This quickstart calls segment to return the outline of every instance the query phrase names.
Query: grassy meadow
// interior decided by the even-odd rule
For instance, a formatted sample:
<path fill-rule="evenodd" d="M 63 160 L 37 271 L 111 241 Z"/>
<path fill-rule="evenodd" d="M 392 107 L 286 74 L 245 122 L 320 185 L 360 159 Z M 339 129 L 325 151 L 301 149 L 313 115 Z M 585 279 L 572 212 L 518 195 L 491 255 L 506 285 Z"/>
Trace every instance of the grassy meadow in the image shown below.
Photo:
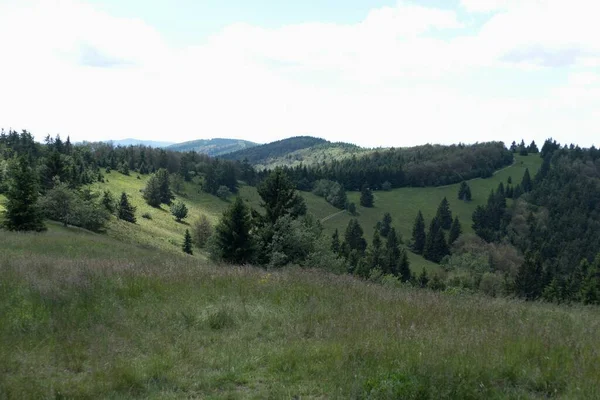
<path fill-rule="evenodd" d="M 411 399 L 539 399 L 548 398 L 587 399 L 600 398 L 600 352 L 596 343 L 600 328 L 600 309 L 591 307 L 568 307 L 383 286 L 321 272 L 291 269 L 270 272 L 255 268 L 212 265 L 196 258 L 132 244 L 109 237 L 51 224 L 44 234 L 0 233 L 0 399 L 49 398 L 115 398 L 298 399 L 302 398 Z"/>

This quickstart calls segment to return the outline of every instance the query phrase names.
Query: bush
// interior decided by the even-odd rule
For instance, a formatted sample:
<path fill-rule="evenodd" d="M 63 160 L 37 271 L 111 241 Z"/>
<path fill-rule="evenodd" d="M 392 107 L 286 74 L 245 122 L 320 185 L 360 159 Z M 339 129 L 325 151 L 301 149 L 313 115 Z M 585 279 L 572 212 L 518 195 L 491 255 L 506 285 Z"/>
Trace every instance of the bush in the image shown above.
<path fill-rule="evenodd" d="M 175 217 L 177 222 L 180 222 L 187 217 L 188 213 L 188 210 L 184 203 L 180 201 L 178 201 L 171 206 L 171 212 L 174 217 Z"/>
<path fill-rule="evenodd" d="M 146 212 L 141 215 L 144 219 L 152 220 L 152 217 L 150 213 Z"/>
<path fill-rule="evenodd" d="M 228 187 L 223 185 L 221 185 L 218 189 L 216 193 L 217 197 L 218 197 L 223 200 L 225 200 L 231 196 L 233 194 L 232 193 Z"/>

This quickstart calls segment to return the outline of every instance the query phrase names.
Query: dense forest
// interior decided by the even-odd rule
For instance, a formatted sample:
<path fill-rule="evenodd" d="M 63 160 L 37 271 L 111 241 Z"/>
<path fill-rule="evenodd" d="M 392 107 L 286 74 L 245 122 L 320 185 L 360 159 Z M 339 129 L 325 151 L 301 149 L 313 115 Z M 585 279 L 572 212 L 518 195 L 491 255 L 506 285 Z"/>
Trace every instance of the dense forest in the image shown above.
<path fill-rule="evenodd" d="M 478 177 L 489 177 L 496 170 L 511 164 L 513 160 L 513 153 L 498 142 L 471 145 L 454 145 L 450 146 L 428 145 L 410 148 L 392 149 L 371 152 L 359 157 L 354 156 L 348 159 L 337 160 L 321 165 L 310 166 L 302 165 L 292 168 L 284 168 L 296 183 L 298 188 L 304 190 L 311 190 L 314 182 L 323 179 L 334 181 L 343 185 L 346 190 L 360 190 L 365 184 L 374 190 L 390 187 L 395 188 L 407 186 L 421 187 L 447 185 Z M 260 175 L 265 177 L 270 171 L 262 171 Z"/>
<path fill-rule="evenodd" d="M 241 150 L 220 156 L 224 159 L 241 161 L 246 160 L 252 165 L 260 163 L 271 158 L 277 158 L 294 151 L 328 143 L 330 143 L 324 139 L 307 136 L 299 136 L 285 139 Z"/>

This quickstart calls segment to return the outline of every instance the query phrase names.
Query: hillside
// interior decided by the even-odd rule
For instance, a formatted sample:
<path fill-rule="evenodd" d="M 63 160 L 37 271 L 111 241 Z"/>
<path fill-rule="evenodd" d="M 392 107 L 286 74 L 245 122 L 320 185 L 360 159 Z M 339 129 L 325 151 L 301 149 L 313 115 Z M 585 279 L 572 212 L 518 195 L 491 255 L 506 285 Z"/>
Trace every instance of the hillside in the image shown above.
<path fill-rule="evenodd" d="M 346 157 L 364 150 L 357 146 L 345 143 L 332 143 L 320 138 L 305 136 L 299 136 L 285 139 L 228 154 L 221 158 L 240 161 L 247 159 L 250 163 L 260 169 L 268 168 L 272 168 L 276 166 L 294 166 L 301 163 L 308 164 L 328 160 L 339 157 Z"/>
<path fill-rule="evenodd" d="M 173 144 L 167 147 L 168 150 L 183 152 L 193 151 L 215 157 L 242 150 L 251 148 L 257 146 L 258 144 L 250 141 L 235 139 L 213 138 L 215 139 L 202 139 L 196 140 Z"/>
<path fill-rule="evenodd" d="M 148 247 L 134 246 L 107 237 L 52 225 L 46 234 L 19 234 L 0 231 L 0 347 L 0 398 L 371 398 L 470 399 L 479 398 L 598 398 L 600 391 L 595 333 L 600 329 L 600 313 L 596 307 L 568 307 L 465 295 L 459 296 L 403 287 L 389 287 L 321 272 L 290 269 L 268 272 L 260 269 L 213 265 Z"/>
<path fill-rule="evenodd" d="M 117 146 L 131 146 L 129 145 L 135 146 L 140 145 L 157 148 L 163 148 L 169 146 L 173 144 L 173 142 L 163 141 L 157 141 L 143 140 L 128 138 L 129 139 L 115 140 L 107 140 L 103 142 L 110 142 Z"/>

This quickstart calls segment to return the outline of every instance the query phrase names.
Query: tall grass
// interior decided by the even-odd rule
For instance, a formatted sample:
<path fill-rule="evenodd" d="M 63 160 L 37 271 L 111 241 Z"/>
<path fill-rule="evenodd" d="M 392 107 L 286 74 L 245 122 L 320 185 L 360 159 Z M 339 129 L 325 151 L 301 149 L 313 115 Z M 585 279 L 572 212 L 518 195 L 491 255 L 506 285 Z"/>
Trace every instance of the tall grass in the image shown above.
<path fill-rule="evenodd" d="M 153 251 L 54 226 L 46 235 L 0 233 L 0 398 L 409 398 L 420 399 L 519 398 L 600 398 L 600 353 L 597 346 L 600 318 L 599 308 L 568 307 L 471 296 L 456 296 L 408 288 L 391 288 L 315 271 L 288 269 L 271 273 L 255 268 L 205 264 L 189 257 Z"/>

